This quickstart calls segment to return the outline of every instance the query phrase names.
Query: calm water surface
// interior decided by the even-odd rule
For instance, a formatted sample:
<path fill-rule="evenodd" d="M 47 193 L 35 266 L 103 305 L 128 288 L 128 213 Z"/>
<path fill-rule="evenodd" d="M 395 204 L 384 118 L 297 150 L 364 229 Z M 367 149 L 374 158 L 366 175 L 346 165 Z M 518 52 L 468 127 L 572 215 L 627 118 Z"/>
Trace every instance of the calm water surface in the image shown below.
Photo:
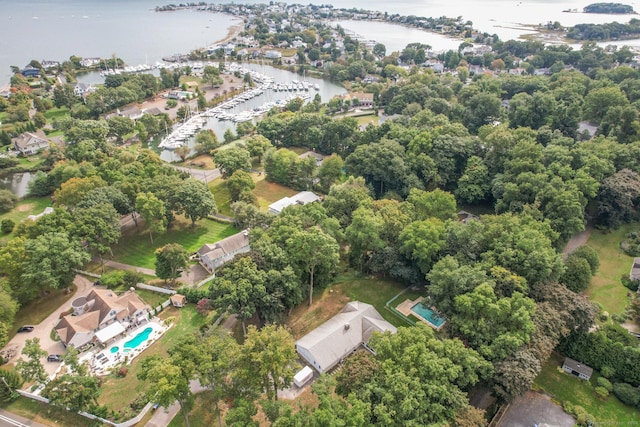
<path fill-rule="evenodd" d="M 122 58 L 130 65 L 153 63 L 168 55 L 208 45 L 225 37 L 230 26 L 238 22 L 226 15 L 188 11 L 157 13 L 152 10 L 155 6 L 170 3 L 165 0 L 0 0 L 0 82 L 9 81 L 11 65 L 24 66 L 31 59 L 65 60 L 72 55 L 108 57 L 114 54 Z M 627 22 L 631 16 L 600 15 L 561 12 L 566 9 L 581 9 L 591 1 L 584 0 L 402 0 L 398 1 L 378 0 L 336 0 L 332 3 L 337 7 L 356 8 L 385 11 L 402 15 L 462 17 L 473 22 L 474 27 L 492 34 L 497 34 L 504 40 L 516 38 L 533 30 L 525 25 L 535 25 L 555 20 L 566 26 L 582 23 Z M 385 44 L 389 52 L 400 49 L 409 42 L 418 41 L 429 44 L 437 51 L 459 46 L 459 41 L 385 24 L 356 22 L 345 27 L 365 37 Z M 640 47 L 639 39 L 617 43 Z M 625 2 L 639 11 L 640 2 Z M 264 3 L 264 1 L 247 0 L 236 3 Z M 300 0 L 287 3 L 308 3 Z"/>

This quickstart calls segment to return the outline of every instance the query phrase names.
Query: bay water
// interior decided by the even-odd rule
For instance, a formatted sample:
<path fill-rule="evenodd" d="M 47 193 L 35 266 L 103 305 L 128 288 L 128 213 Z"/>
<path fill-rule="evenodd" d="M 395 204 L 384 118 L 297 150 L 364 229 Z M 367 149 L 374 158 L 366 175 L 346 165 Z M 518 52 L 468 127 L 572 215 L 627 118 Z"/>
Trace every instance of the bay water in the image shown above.
<path fill-rule="evenodd" d="M 72 55 L 87 57 L 121 57 L 130 65 L 153 64 L 164 56 L 186 52 L 199 47 L 205 47 L 225 37 L 230 27 L 240 21 L 228 15 L 187 10 L 160 13 L 153 11 L 153 7 L 171 3 L 165 0 L 0 0 L 0 83 L 6 83 L 11 75 L 10 66 L 24 67 L 30 60 L 66 60 Z M 512 39 L 533 31 L 530 26 L 556 21 L 566 26 L 582 23 L 627 22 L 631 16 L 600 15 L 562 12 L 573 9 L 581 10 L 590 0 L 401 0 L 397 1 L 379 0 L 333 0 L 334 7 L 385 11 L 389 14 L 458 17 L 472 21 L 474 27 L 491 34 L 498 34 L 502 40 Z M 436 50 L 448 49 L 459 45 L 459 41 L 433 35 L 422 31 L 402 28 L 388 24 L 351 21 L 350 28 L 361 36 L 386 44 L 388 52 L 400 49 L 410 42 L 416 41 L 429 44 Z M 640 46 L 639 39 L 615 43 L 619 45 Z M 247 0 L 236 3 L 263 3 L 263 0 Z M 640 11 L 638 2 L 625 2 Z M 286 3 L 307 3 L 290 0 Z"/>

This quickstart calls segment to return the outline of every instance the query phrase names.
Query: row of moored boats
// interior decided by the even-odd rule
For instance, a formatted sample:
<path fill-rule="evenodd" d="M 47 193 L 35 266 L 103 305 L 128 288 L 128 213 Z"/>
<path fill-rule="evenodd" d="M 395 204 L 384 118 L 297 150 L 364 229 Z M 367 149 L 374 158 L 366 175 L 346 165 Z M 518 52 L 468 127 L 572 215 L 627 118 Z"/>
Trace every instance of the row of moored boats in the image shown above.
<path fill-rule="evenodd" d="M 249 70 L 237 64 L 233 63 L 227 65 L 226 70 L 231 73 L 239 72 L 243 75 L 249 74 L 254 82 L 259 83 L 258 87 L 246 91 L 232 98 L 217 106 L 193 115 L 183 123 L 178 126 L 160 142 L 159 148 L 172 150 L 182 146 L 206 124 L 208 118 L 215 118 L 219 120 L 229 120 L 237 123 L 249 121 L 266 113 L 274 107 L 284 107 L 289 100 L 296 98 L 310 99 L 309 89 L 313 87 L 317 91 L 320 87 L 305 81 L 299 82 L 294 80 L 290 83 L 275 83 L 272 78 L 253 70 Z M 235 110 L 245 102 L 263 94 L 266 90 L 290 92 L 284 97 L 273 102 L 267 102 L 258 107 L 238 112 Z"/>

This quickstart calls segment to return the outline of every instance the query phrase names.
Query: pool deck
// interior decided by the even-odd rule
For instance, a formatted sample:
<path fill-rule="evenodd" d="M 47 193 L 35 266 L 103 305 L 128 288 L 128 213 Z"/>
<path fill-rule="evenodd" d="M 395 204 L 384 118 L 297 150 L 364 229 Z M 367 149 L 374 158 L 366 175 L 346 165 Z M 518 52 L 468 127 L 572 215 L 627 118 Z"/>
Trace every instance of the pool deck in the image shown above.
<path fill-rule="evenodd" d="M 150 321 L 146 322 L 133 330 L 127 332 L 127 334 L 108 344 L 103 348 L 96 351 L 87 353 L 81 359 L 89 364 L 90 369 L 93 374 L 99 376 L 108 374 L 111 368 L 121 364 L 129 364 L 136 357 L 163 335 L 168 328 L 161 323 L 157 318 Z M 130 340 L 147 327 L 152 327 L 153 330 L 147 339 L 137 347 L 126 352 L 124 350 L 124 343 Z M 119 347 L 119 351 L 112 353 L 111 348 L 116 346 Z"/>
<path fill-rule="evenodd" d="M 446 322 L 443 322 L 439 327 L 433 324 L 412 310 L 412 307 L 419 303 L 423 301 L 424 297 L 420 297 L 414 300 L 407 299 L 399 304 L 396 309 L 405 316 L 408 317 L 411 315 L 415 317 L 435 330 L 439 330 L 443 327 Z"/>

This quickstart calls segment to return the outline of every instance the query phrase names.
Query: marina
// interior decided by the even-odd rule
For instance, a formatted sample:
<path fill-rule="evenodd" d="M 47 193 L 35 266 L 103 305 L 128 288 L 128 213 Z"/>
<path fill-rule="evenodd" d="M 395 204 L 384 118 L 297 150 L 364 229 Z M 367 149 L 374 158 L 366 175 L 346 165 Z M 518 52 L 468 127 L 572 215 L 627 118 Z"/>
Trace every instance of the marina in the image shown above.
<path fill-rule="evenodd" d="M 248 75 L 257 86 L 250 88 L 218 105 L 201 112 L 195 112 L 183 121 L 175 126 L 158 144 L 158 148 L 171 151 L 189 144 L 199 130 L 207 128 L 215 130 L 217 123 L 229 122 L 225 129 L 247 121 L 251 121 L 260 117 L 275 107 L 284 107 L 291 99 L 299 98 L 307 102 L 322 92 L 320 84 L 309 80 L 296 74 L 255 64 L 224 63 L 225 74 Z M 188 64 L 193 68 L 198 69 L 207 66 L 219 67 L 218 63 L 203 63 Z M 290 77 L 290 79 L 284 80 L 266 75 L 270 71 L 280 71 L 279 76 L 284 77 Z M 341 93 L 345 91 L 338 86 L 327 83 L 335 87 L 334 92 Z M 261 72 L 256 68 L 262 68 Z"/>

